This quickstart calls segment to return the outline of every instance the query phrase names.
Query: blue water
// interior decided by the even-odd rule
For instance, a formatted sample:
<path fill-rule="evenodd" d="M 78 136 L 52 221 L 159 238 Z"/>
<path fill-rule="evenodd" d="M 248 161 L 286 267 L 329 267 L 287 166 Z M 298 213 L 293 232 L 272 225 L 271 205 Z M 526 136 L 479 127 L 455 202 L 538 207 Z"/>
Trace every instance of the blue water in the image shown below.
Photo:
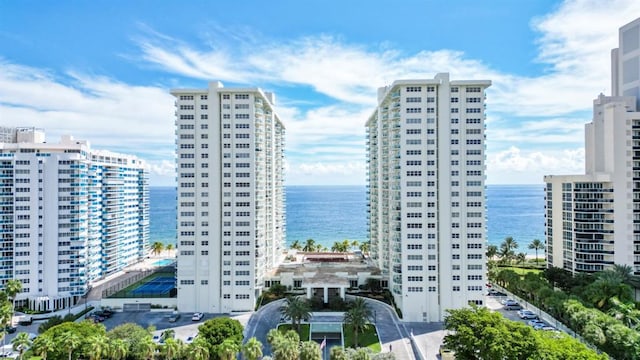
<path fill-rule="evenodd" d="M 367 241 L 366 187 L 362 186 L 286 186 L 287 205 L 287 244 L 297 240 L 304 242 L 308 237 L 329 248 L 336 241 L 348 240 Z M 491 185 L 487 187 L 488 231 L 488 243 L 497 245 L 508 236 L 512 236 L 520 245 L 518 251 L 533 253 L 526 245 L 534 239 L 544 240 L 544 199 L 543 184 L 538 185 Z M 176 189 L 169 187 L 151 187 L 150 192 L 151 242 L 160 241 L 166 244 L 176 244 L 176 220 L 175 209 Z"/>

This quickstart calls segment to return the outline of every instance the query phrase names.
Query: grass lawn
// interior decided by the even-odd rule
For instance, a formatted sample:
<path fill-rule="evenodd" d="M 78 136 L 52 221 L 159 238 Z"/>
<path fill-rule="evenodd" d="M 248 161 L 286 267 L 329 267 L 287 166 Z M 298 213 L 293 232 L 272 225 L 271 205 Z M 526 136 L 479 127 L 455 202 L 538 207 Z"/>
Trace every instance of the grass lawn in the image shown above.
<path fill-rule="evenodd" d="M 309 341 L 310 337 L 310 325 L 308 324 L 301 324 L 300 327 L 300 333 L 299 333 L 301 341 Z M 278 329 L 281 333 L 285 333 L 289 330 L 295 330 L 295 326 L 294 328 L 291 323 L 284 323 L 286 324 L 282 324 L 278 325 Z"/>
<path fill-rule="evenodd" d="M 359 347 L 366 347 L 370 349 L 375 353 L 381 353 L 381 346 L 375 326 L 372 324 L 367 324 L 365 329 L 362 334 L 361 332 L 358 336 Z M 345 348 L 349 347 L 353 347 L 354 343 L 354 335 L 350 326 L 346 325 L 343 325 L 344 339 L 344 344 Z"/>
<path fill-rule="evenodd" d="M 532 273 L 537 274 L 542 273 L 543 270 L 541 269 L 523 268 L 517 267 L 511 266 L 513 267 L 499 267 L 500 270 L 511 270 L 520 275 L 523 276 L 528 273 Z"/>

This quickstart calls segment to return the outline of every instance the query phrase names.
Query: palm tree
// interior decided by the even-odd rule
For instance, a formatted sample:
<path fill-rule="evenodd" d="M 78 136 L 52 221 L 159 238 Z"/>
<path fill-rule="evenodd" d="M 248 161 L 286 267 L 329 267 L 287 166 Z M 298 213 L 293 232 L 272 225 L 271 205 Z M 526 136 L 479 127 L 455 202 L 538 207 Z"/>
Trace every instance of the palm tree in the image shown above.
<path fill-rule="evenodd" d="M 536 258 L 536 264 L 538 264 L 538 250 L 544 250 L 545 246 L 544 242 L 543 242 L 538 239 L 534 239 L 528 246 L 529 249 L 533 249 L 535 250 Z"/>
<path fill-rule="evenodd" d="M 299 335 L 294 330 L 290 330 L 283 334 L 273 328 L 267 335 L 268 340 L 273 354 L 273 359 L 284 360 L 298 360 L 300 353 L 300 345 L 299 347 L 300 340 Z"/>
<path fill-rule="evenodd" d="M 221 360 L 232 360 L 236 357 L 238 352 L 239 352 L 240 348 L 236 341 L 231 339 L 225 339 L 222 343 L 217 346 L 217 353 Z"/>
<path fill-rule="evenodd" d="M 54 351 L 57 347 L 55 343 L 49 334 L 45 333 L 35 338 L 32 345 L 32 350 L 35 354 L 40 356 L 44 360 L 46 360 L 48 353 Z"/>
<path fill-rule="evenodd" d="M 360 242 L 356 240 L 352 240 L 354 241 L 351 241 L 351 247 L 353 248 L 357 248 L 355 249 L 359 248 L 360 244 Z"/>
<path fill-rule="evenodd" d="M 11 342 L 13 346 L 13 350 L 15 350 L 19 352 L 19 359 L 22 359 L 23 352 L 28 348 L 31 344 L 32 343 L 29 337 L 29 334 L 25 332 L 21 332 L 17 334 L 17 335 Z"/>
<path fill-rule="evenodd" d="M 91 336 L 88 340 L 90 345 L 89 356 L 89 360 L 100 360 L 103 355 L 109 355 L 110 345 L 108 339 L 105 335 L 96 334 Z"/>
<path fill-rule="evenodd" d="M 173 339 L 175 336 L 175 330 L 171 329 L 166 329 L 168 330 L 163 331 L 161 335 L 161 339 L 164 340 Z"/>
<path fill-rule="evenodd" d="M 263 344 L 254 337 L 252 337 L 243 345 L 242 350 L 242 354 L 246 360 L 257 360 L 261 358 L 263 354 L 262 350 Z"/>
<path fill-rule="evenodd" d="M 318 343 L 314 341 L 305 341 L 300 343 L 300 355 L 299 360 L 322 360 L 322 351 Z"/>
<path fill-rule="evenodd" d="M 516 257 L 516 263 L 522 265 L 520 266 L 524 266 L 524 264 L 526 261 L 526 254 L 522 252 L 520 253 L 518 253 Z"/>
<path fill-rule="evenodd" d="M 190 353 L 193 360 L 205 360 L 209 359 L 209 347 L 206 339 L 200 337 L 196 337 L 194 341 L 188 346 L 189 353 Z"/>
<path fill-rule="evenodd" d="M 486 255 L 489 260 L 493 259 L 494 257 L 498 255 L 498 249 L 496 245 L 489 245 L 488 247 L 487 245 Z"/>
<path fill-rule="evenodd" d="M 501 260 L 507 261 L 510 262 L 514 256 L 514 250 L 518 248 L 518 244 L 517 243 L 511 236 L 505 238 L 505 239 L 501 244 L 500 248 L 500 252 Z"/>
<path fill-rule="evenodd" d="M 316 251 L 316 241 L 310 238 L 308 239 L 307 239 L 303 248 L 302 249 L 303 251 L 308 252 L 312 252 Z"/>
<path fill-rule="evenodd" d="M 12 302 L 12 309 L 11 320 L 13 319 L 13 315 L 15 311 L 15 301 L 16 295 L 20 293 L 22 290 L 22 282 L 16 279 L 9 279 L 5 285 L 5 291 L 7 294 L 8 298 L 10 298 Z"/>
<path fill-rule="evenodd" d="M 62 347 L 68 354 L 68 359 L 71 360 L 72 358 L 73 351 L 77 349 L 81 345 L 82 341 L 79 335 L 73 332 L 66 332 L 61 336 L 60 340 Z"/>
<path fill-rule="evenodd" d="M 174 245 L 172 244 L 168 244 L 165 246 L 165 250 L 166 250 L 168 254 L 174 249 Z"/>
<path fill-rule="evenodd" d="M 152 359 L 156 350 L 156 345 L 153 341 L 151 337 L 150 336 L 148 337 L 144 337 L 141 343 L 140 342 L 140 348 L 142 352 L 141 354 L 137 354 L 135 355 L 141 356 L 148 359 Z"/>
<path fill-rule="evenodd" d="M 612 297 L 609 301 L 612 306 L 607 313 L 617 319 L 621 321 L 630 328 L 634 329 L 638 329 L 640 322 L 640 311 L 636 309 L 634 303 L 624 303 L 616 297 Z"/>
<path fill-rule="evenodd" d="M 302 245 L 301 245 L 299 240 L 295 240 L 290 246 L 291 249 L 298 250 L 298 251 L 302 250 Z"/>
<path fill-rule="evenodd" d="M 358 348 L 358 336 L 360 332 L 362 332 L 373 317 L 373 313 L 364 299 L 358 297 L 352 302 L 351 302 L 349 310 L 344 314 L 344 323 L 349 324 L 353 330 L 354 336 L 354 346 Z"/>
<path fill-rule="evenodd" d="M 111 354 L 111 358 L 114 360 L 122 360 L 126 358 L 128 351 L 128 344 L 122 339 L 113 339 L 109 344 L 109 353 Z"/>
<path fill-rule="evenodd" d="M 182 343 L 177 342 L 173 337 L 166 339 L 163 346 L 162 347 L 162 352 L 164 356 L 164 358 L 168 360 L 175 359 L 177 354 L 181 351 L 180 344 Z"/>
<path fill-rule="evenodd" d="M 364 254 L 368 254 L 370 250 L 370 241 L 366 241 L 362 243 L 359 246 L 360 251 Z"/>
<path fill-rule="evenodd" d="M 154 242 L 151 247 L 152 253 L 157 256 L 158 255 L 163 251 L 164 247 L 163 243 L 159 242 Z"/>
<path fill-rule="evenodd" d="M 603 308 L 607 303 L 610 298 L 615 297 L 624 302 L 632 300 L 632 292 L 631 287 L 623 282 L 623 277 L 619 274 L 611 270 L 604 270 L 606 271 L 599 272 L 595 281 L 586 288 L 585 292 L 587 298 L 598 308 Z"/>
<path fill-rule="evenodd" d="M 280 309 L 280 311 L 285 318 L 286 319 L 290 319 L 292 322 L 292 326 L 294 326 L 299 334 L 300 332 L 300 322 L 304 320 L 308 321 L 311 316 L 311 309 L 307 301 L 298 297 L 294 297 L 290 296 L 285 299 L 285 303 Z"/>

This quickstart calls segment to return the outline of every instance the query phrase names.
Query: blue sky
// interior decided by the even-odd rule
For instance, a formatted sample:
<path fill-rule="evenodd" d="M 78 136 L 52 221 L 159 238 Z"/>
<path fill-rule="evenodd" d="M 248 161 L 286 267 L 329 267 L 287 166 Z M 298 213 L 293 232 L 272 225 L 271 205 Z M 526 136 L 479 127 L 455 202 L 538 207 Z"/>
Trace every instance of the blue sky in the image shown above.
<path fill-rule="evenodd" d="M 600 93 L 610 94 L 610 49 L 617 46 L 618 27 L 640 16 L 640 0 L 420 1 L 244 1 L 240 2 L 200 1 L 179 2 L 173 1 L 0 1 L 0 125 L 43 127 L 51 143 L 64 133 L 90 141 L 93 147 L 139 155 L 150 164 L 151 185 L 174 185 L 174 135 L 173 100 L 168 91 L 176 87 L 204 88 L 209 80 L 220 80 L 227 86 L 257 86 L 277 94 L 277 111 L 287 128 L 287 184 L 364 184 L 366 177 L 364 124 L 375 107 L 376 89 L 402 78 L 432 78 L 437 72 L 450 72 L 452 79 L 492 79 L 487 100 L 487 182 L 491 184 L 541 184 L 543 174 L 583 173 L 583 125 L 590 120 L 592 100 Z"/>

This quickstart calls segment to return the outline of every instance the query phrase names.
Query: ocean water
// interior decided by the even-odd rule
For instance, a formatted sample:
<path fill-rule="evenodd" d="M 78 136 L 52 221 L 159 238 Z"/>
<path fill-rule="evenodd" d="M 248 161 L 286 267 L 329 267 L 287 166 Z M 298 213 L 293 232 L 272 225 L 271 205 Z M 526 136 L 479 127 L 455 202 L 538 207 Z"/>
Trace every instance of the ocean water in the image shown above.
<path fill-rule="evenodd" d="M 329 248 L 336 241 L 348 240 L 367 241 L 366 186 L 286 186 L 287 205 L 287 243 L 291 244 L 295 239 L 303 243 L 308 237 Z M 544 196 L 543 185 L 489 185 L 487 189 L 488 243 L 498 245 L 508 236 L 512 236 L 519 244 L 519 252 L 534 253 L 526 247 L 534 239 L 544 240 Z M 158 241 L 168 244 L 176 244 L 176 189 L 171 187 L 150 187 L 150 242 Z"/>

